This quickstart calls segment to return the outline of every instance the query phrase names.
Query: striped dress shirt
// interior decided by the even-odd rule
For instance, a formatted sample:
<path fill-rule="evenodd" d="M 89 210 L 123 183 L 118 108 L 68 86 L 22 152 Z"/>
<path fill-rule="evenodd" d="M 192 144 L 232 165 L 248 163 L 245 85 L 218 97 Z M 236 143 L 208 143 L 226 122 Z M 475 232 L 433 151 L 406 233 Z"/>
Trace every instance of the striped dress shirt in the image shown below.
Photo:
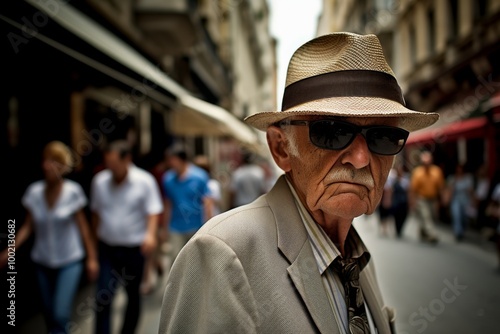
<path fill-rule="evenodd" d="M 343 334 L 349 334 L 348 319 L 344 288 L 339 276 L 331 265 L 338 256 L 342 256 L 338 249 L 321 227 L 317 224 L 303 205 L 293 187 L 287 179 L 287 181 L 296 202 L 300 214 L 305 227 L 308 233 L 309 239 L 322 281 L 326 292 L 334 315 L 338 324 L 342 324 L 340 329 Z M 359 258 L 360 271 L 364 268 L 370 259 L 370 254 L 355 229 L 351 225 L 346 241 L 346 249 L 350 258 Z M 366 303 L 365 304 L 366 311 L 371 332 L 377 333 L 374 323 Z"/>

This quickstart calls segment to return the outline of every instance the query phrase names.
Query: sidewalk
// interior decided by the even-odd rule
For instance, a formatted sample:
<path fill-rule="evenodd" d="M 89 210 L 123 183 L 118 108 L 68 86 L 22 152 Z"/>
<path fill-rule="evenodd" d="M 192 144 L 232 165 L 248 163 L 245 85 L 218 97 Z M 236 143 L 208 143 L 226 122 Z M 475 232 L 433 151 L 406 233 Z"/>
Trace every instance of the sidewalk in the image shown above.
<path fill-rule="evenodd" d="M 476 248 L 494 256 L 497 256 L 495 243 L 491 241 L 485 231 L 480 231 L 477 229 L 469 227 L 465 230 L 463 241 L 457 242 L 455 239 L 451 225 L 443 222 L 437 222 L 436 227 L 440 240 L 447 243 L 458 243 Z M 359 217 L 354 220 L 354 224 L 358 230 L 361 229 L 368 229 L 370 233 L 374 233 L 380 235 L 380 229 L 379 231 L 380 221 L 378 215 L 376 213 L 368 216 L 364 215 Z M 418 241 L 419 241 L 418 230 L 418 223 L 411 213 L 405 223 L 403 229 L 403 233 L 404 237 Z M 395 238 L 395 229 L 391 221 L 389 224 L 389 233 L 388 238 Z"/>

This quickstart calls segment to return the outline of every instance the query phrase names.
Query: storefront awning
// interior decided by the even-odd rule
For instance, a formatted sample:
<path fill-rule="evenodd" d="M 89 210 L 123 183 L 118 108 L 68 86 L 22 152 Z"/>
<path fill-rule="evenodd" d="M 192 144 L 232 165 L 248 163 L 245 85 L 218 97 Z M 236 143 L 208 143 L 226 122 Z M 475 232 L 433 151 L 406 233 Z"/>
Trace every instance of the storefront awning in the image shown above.
<path fill-rule="evenodd" d="M 198 136 L 202 134 L 214 136 L 222 136 L 234 138 L 238 138 L 239 142 L 248 149 L 262 156 L 266 156 L 267 149 L 263 144 L 263 140 L 253 140 L 256 135 L 249 127 L 241 127 L 237 118 L 222 108 L 197 98 L 187 95 L 179 98 L 179 105 L 173 113 L 171 120 L 171 129 L 174 134 L 179 135 Z"/>
<path fill-rule="evenodd" d="M 72 33 L 102 52 L 173 95 L 177 100 L 179 109 L 174 112 L 174 121 L 179 125 L 173 130 L 179 134 L 212 135 L 230 136 L 248 146 L 258 145 L 259 141 L 257 135 L 245 124 L 225 109 L 197 98 L 158 68 L 136 50 L 94 21 L 77 10 L 67 3 L 57 0 L 48 2 L 32 0 L 27 0 L 28 3 L 49 15 L 53 20 Z M 115 72 L 113 76 L 133 88 L 138 86 L 139 82 Z M 145 93 L 162 103 L 169 103 L 168 98 L 151 89 Z M 80 58 L 65 50 L 69 55 L 81 60 L 84 55 L 79 54 Z M 103 70 L 104 74 L 110 74 L 110 71 Z M 40 33 L 38 37 L 44 37 Z M 99 65 L 95 68 L 100 70 Z"/>
<path fill-rule="evenodd" d="M 483 117 L 474 118 L 458 121 L 442 126 L 411 133 L 406 144 L 408 146 L 418 144 L 434 143 L 436 142 L 440 143 L 457 140 L 459 138 L 476 138 L 484 136 L 486 126 L 488 121 L 486 117 L 482 116 Z"/>
<path fill-rule="evenodd" d="M 185 134 L 198 135 L 206 131 L 210 131 L 213 135 L 238 136 L 242 142 L 251 143 L 255 137 L 255 133 L 247 126 L 241 127 L 240 122 L 234 115 L 228 112 L 224 109 L 218 106 L 189 95 L 184 95 L 179 98 L 179 110 L 174 117 L 175 125 L 173 131 L 176 131 L 180 134 Z M 190 114 L 197 119 L 206 120 L 198 124 L 187 117 Z"/>

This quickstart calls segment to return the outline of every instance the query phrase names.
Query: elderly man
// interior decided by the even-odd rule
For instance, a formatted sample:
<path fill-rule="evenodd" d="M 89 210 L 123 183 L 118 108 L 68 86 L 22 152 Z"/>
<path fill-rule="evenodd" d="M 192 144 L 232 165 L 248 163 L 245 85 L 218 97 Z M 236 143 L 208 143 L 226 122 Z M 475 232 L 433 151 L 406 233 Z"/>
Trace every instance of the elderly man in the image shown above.
<path fill-rule="evenodd" d="M 437 121 L 438 115 L 410 110 L 405 107 L 401 91 L 392 71 L 385 61 L 377 36 L 335 33 L 315 38 L 301 46 L 291 57 L 281 111 L 257 113 L 245 119 L 249 124 L 267 132 L 268 145 L 276 164 L 286 173 L 277 182 L 272 190 L 251 203 L 220 215 L 208 222 L 185 247 L 174 264 L 166 286 L 160 324 L 160 333 L 391 333 L 394 321 L 393 310 L 384 305 L 376 279 L 370 255 L 352 225 L 354 217 L 374 212 L 381 198 L 383 187 L 396 154 L 403 148 L 409 132 L 427 126 Z"/>

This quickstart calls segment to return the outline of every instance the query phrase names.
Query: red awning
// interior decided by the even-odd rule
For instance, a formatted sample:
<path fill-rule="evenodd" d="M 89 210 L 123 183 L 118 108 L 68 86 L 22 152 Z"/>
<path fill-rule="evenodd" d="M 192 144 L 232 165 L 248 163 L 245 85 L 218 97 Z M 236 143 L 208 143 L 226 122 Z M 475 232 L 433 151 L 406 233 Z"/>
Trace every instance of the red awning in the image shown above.
<path fill-rule="evenodd" d="M 411 133 L 407 141 L 406 145 L 430 143 L 435 142 L 441 143 L 445 142 L 454 141 L 461 137 L 468 138 L 466 139 L 481 137 L 485 136 L 485 128 L 488 122 L 486 117 L 480 117 L 476 118 L 473 118 L 451 123 L 440 127 L 420 131 L 413 133 Z"/>

